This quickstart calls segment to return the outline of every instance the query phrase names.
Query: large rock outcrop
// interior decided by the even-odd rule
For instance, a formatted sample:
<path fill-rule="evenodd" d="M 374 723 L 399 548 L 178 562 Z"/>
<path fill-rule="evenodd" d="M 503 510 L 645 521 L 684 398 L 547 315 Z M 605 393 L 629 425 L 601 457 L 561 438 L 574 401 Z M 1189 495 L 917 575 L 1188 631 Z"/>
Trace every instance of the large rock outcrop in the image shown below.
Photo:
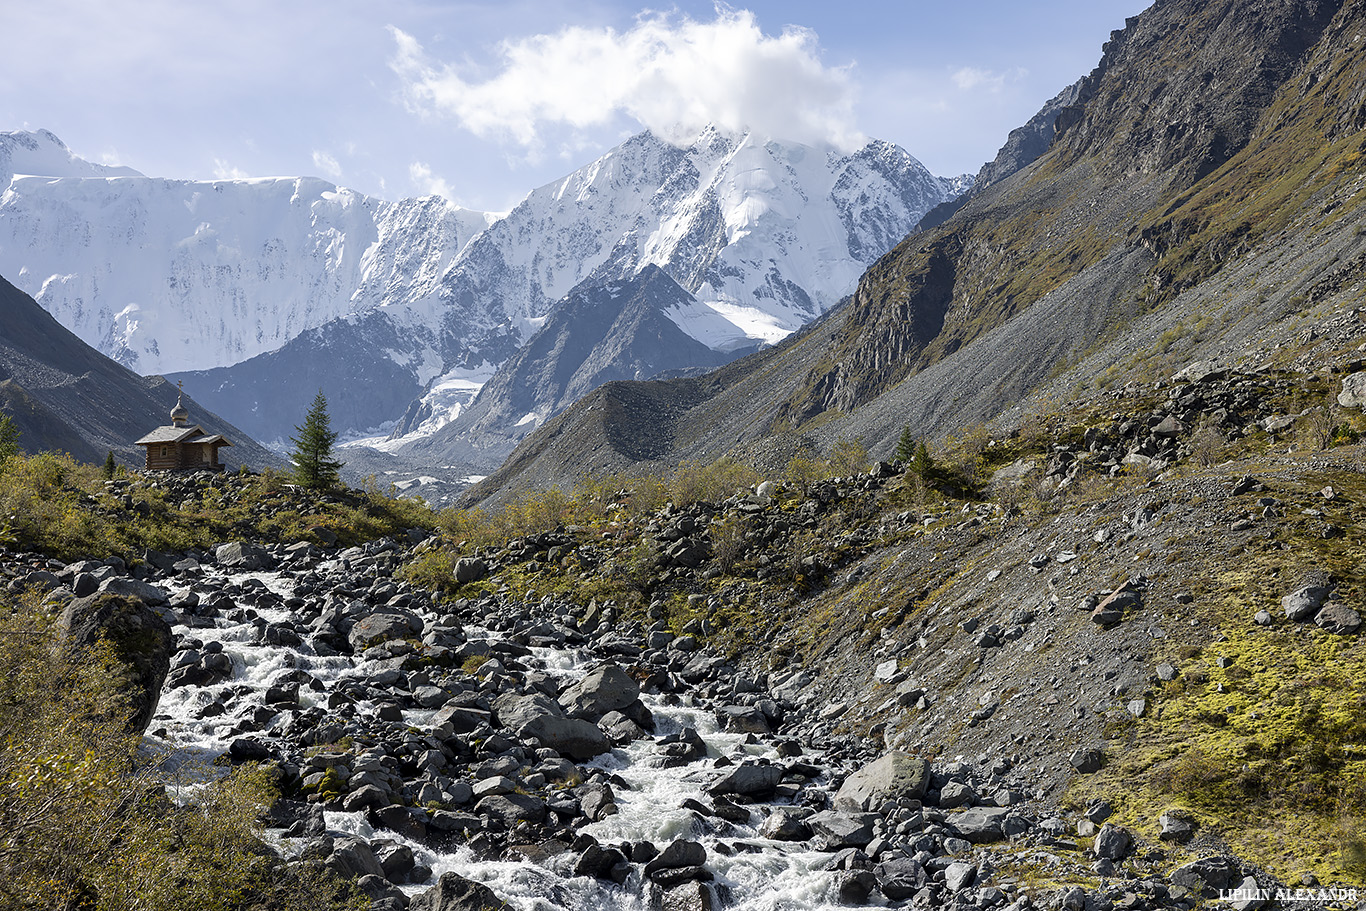
<path fill-rule="evenodd" d="M 60 646 L 77 655 L 106 642 L 119 669 L 121 689 L 128 699 L 127 730 L 138 733 L 145 731 L 154 714 L 161 689 L 169 670 L 173 643 L 170 625 L 146 603 L 136 598 L 105 593 L 72 600 L 60 619 Z"/>

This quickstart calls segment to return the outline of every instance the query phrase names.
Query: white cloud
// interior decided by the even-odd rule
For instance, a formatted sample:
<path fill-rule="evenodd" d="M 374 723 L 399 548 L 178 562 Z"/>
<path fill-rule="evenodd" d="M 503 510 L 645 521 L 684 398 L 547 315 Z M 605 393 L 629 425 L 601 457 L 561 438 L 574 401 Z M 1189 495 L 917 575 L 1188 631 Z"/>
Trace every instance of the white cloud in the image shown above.
<path fill-rule="evenodd" d="M 214 178 L 220 180 L 235 180 L 246 179 L 250 176 L 240 169 L 232 166 L 224 159 L 214 158 Z"/>
<path fill-rule="evenodd" d="M 419 188 L 421 195 L 437 195 L 450 199 L 454 198 L 453 189 L 447 181 L 433 173 L 429 165 L 424 162 L 413 162 L 409 167 L 409 176 L 413 183 Z"/>
<path fill-rule="evenodd" d="M 1028 71 L 1023 68 L 1016 68 L 1002 73 L 974 67 L 963 67 L 953 73 L 952 79 L 957 88 L 963 91 L 972 91 L 980 89 L 995 93 L 1002 91 L 1008 83 L 1018 82 L 1027 77 Z"/>
<path fill-rule="evenodd" d="M 315 149 L 312 153 L 313 164 L 326 176 L 335 181 L 340 180 L 343 174 L 342 168 L 336 157 L 327 152 Z"/>
<path fill-rule="evenodd" d="M 709 123 L 732 131 L 749 130 L 766 137 L 851 147 L 863 140 L 854 125 L 854 90 L 848 67 L 829 67 L 821 61 L 817 36 L 811 30 L 789 27 L 777 36 L 764 35 L 751 12 L 720 9 L 711 23 L 665 14 L 644 13 L 630 30 L 573 28 L 501 44 L 498 70 L 485 78 L 466 74 L 466 68 L 430 62 L 416 38 L 390 25 L 398 49 L 390 67 L 402 78 L 406 106 L 421 114 L 449 117 L 478 137 L 510 140 L 534 152 L 546 145 L 546 130 L 558 127 L 581 131 L 611 126 L 624 114 L 664 137 L 680 140 L 690 137 Z"/>

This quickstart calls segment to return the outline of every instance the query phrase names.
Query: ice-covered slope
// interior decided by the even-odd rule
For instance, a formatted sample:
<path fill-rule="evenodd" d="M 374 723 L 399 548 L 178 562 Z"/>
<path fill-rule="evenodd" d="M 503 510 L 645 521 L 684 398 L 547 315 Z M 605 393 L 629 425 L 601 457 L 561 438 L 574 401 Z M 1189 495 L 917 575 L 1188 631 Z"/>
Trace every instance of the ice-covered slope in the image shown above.
<path fill-rule="evenodd" d="M 14 175 L 39 175 L 53 177 L 103 178 L 142 175 L 133 168 L 95 164 L 74 155 L 57 136 L 46 130 L 35 131 L 0 132 L 0 186 L 8 185 Z"/>
<path fill-rule="evenodd" d="M 330 400 L 346 403 L 334 416 L 343 430 L 367 430 L 398 420 L 415 396 L 445 397 L 452 378 L 484 377 L 526 341 L 569 292 L 583 283 L 626 278 L 657 265 L 694 298 L 666 314 L 684 332 L 713 349 L 734 350 L 779 340 L 850 293 L 863 269 L 902 238 L 925 212 L 962 185 L 932 175 L 900 148 L 876 141 L 851 154 L 706 130 L 686 149 L 642 133 L 567 177 L 531 192 L 511 213 L 495 219 L 433 198 L 385 203 L 310 177 L 191 183 L 89 171 L 49 134 L 7 134 L 16 149 L 32 138 L 56 174 L 15 178 L 0 198 L 0 268 L 82 338 L 140 372 L 178 374 L 192 393 L 266 440 L 286 438 L 321 383 Z M 457 406 L 432 401 L 426 427 L 436 430 Z"/>
<path fill-rule="evenodd" d="M 229 365 L 280 347 L 305 331 L 337 318 L 397 301 L 416 302 L 433 293 L 442 271 L 471 237 L 487 225 L 487 217 L 436 198 L 383 202 L 314 178 L 276 178 L 203 182 L 146 178 L 129 169 L 108 169 L 75 158 L 52 133 L 0 133 L 0 172 L 9 184 L 0 199 L 0 269 L 69 329 L 107 355 L 146 375 Z"/>

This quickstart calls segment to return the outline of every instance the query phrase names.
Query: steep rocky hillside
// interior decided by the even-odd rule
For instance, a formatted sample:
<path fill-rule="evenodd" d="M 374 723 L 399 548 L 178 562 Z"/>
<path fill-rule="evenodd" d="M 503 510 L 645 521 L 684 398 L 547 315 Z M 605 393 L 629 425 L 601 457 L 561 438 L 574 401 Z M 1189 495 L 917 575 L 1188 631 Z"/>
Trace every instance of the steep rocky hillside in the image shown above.
<path fill-rule="evenodd" d="M 858 437 L 876 453 L 889 453 L 903 425 L 932 438 L 1013 412 L 1016 424 L 1032 400 L 1083 399 L 1135 375 L 1149 379 L 1205 358 L 1257 366 L 1273 344 L 1294 347 L 1303 329 L 1331 321 L 1335 308 L 1355 306 L 1354 266 L 1363 246 L 1356 192 L 1361 178 L 1360 92 L 1366 76 L 1366 52 L 1357 40 L 1366 12 L 1356 3 L 1164 3 L 1157 4 L 1113 35 L 1096 70 L 1077 87 L 1077 101 L 1056 116 L 1058 137 L 1045 156 L 977 194 L 943 225 L 913 234 L 866 273 L 852 299 L 802 334 L 743 367 L 714 373 L 690 407 L 667 417 L 673 442 L 658 451 L 662 462 L 715 457 L 735 447 L 783 454 L 805 445 L 822 451 L 841 436 Z M 529 441 L 484 491 L 541 483 L 573 483 L 553 466 L 577 461 L 550 438 Z M 562 440 L 592 437 L 569 428 L 590 417 L 571 410 L 553 432 Z M 719 412 L 736 434 L 709 431 Z M 661 388 L 633 393 L 639 398 L 676 396 Z M 530 456 L 538 450 L 555 453 L 545 462 Z"/>
<path fill-rule="evenodd" d="M 178 397 L 177 388 L 160 377 L 142 378 L 80 341 L 24 293 L 0 278 L 0 404 L 14 419 L 20 431 L 20 446 L 26 451 L 61 450 L 89 463 L 103 462 L 110 450 L 122 464 L 142 465 L 145 453 L 132 443 L 154 428 L 167 424 Z M 187 399 L 192 421 L 210 432 L 223 434 L 234 444 L 220 453 L 225 465 L 235 468 L 244 463 L 259 469 L 282 464 L 280 457 L 268 452 L 240 430 Z"/>

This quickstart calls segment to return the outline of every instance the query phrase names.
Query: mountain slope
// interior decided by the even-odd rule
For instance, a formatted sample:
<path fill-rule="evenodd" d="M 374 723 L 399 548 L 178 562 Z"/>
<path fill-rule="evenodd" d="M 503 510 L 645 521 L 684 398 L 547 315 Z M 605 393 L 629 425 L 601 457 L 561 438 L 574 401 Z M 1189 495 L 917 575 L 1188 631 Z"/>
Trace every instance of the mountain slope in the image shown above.
<path fill-rule="evenodd" d="M 983 190 L 941 226 L 910 237 L 866 272 L 853 299 L 804 336 L 758 356 L 763 367 L 744 374 L 724 370 L 706 381 L 707 402 L 669 417 L 676 442 L 659 454 L 661 461 L 717 456 L 740 443 L 754 453 L 829 446 L 839 435 L 859 436 L 878 453 L 889 453 L 903 424 L 929 437 L 995 417 L 1035 392 L 1065 399 L 1096 393 L 1122 363 L 1129 369 L 1174 370 L 1199 357 L 1252 359 L 1295 337 L 1295 319 L 1328 320 L 1325 308 L 1353 301 L 1352 266 L 1362 255 L 1356 192 L 1360 180 L 1366 53 L 1354 39 L 1366 23 L 1361 4 L 1264 2 L 1160 3 L 1113 35 L 1096 70 L 1082 82 L 1077 103 L 1059 112 L 1053 148 L 1032 164 Z M 539 464 L 515 453 L 507 474 L 489 480 L 483 493 L 521 472 L 528 483 L 565 482 L 548 465 L 573 462 L 572 452 L 556 451 Z M 742 432 L 733 437 L 705 432 L 722 398 L 740 410 L 726 418 Z M 560 439 L 587 440 L 569 427 L 585 418 L 572 408 L 558 428 Z M 545 445 L 532 438 L 525 452 Z"/>
<path fill-rule="evenodd" d="M 26 451 L 61 450 L 87 462 L 102 462 L 109 450 L 124 464 L 142 466 L 144 452 L 132 443 L 154 428 L 166 424 L 179 396 L 177 388 L 160 377 L 142 378 L 91 348 L 61 326 L 31 298 L 0 277 L 0 405 L 13 416 L 21 432 L 20 445 Z M 245 464 L 257 469 L 280 464 L 281 459 L 258 446 L 246 433 L 189 400 L 190 420 L 211 432 L 224 434 L 234 445 L 221 451 L 221 459 L 229 468 Z"/>
<path fill-rule="evenodd" d="M 736 356 L 712 349 L 685 334 L 668 316 L 671 310 L 694 307 L 697 301 L 659 268 L 650 265 L 631 278 L 578 288 L 550 314 L 545 323 L 517 353 L 505 361 L 466 410 L 439 431 L 404 448 L 404 454 L 413 459 L 444 462 L 463 459 L 484 464 L 497 464 L 531 431 L 587 393 L 611 381 L 648 379 L 665 372 L 716 367 Z"/>

